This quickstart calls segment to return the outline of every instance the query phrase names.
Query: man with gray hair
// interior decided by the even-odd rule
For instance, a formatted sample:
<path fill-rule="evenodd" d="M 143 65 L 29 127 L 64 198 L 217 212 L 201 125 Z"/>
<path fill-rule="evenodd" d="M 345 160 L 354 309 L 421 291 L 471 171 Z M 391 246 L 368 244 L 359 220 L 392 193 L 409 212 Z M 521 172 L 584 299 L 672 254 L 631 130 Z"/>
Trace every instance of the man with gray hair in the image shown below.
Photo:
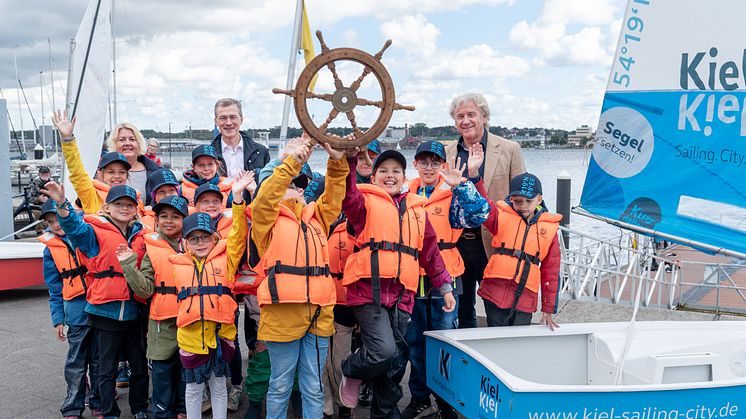
<path fill-rule="evenodd" d="M 226 166 L 219 168 L 220 175 L 233 178 L 242 170 L 254 170 L 256 173 L 269 162 L 270 158 L 267 148 L 251 139 L 246 133 L 240 132 L 240 127 L 243 121 L 241 102 L 231 98 L 222 98 L 215 103 L 214 111 L 215 117 L 214 122 L 220 132 L 212 142 L 212 145 Z"/>
<path fill-rule="evenodd" d="M 517 175 L 525 172 L 525 165 L 519 144 L 489 132 L 489 107 L 484 97 L 477 93 L 466 93 L 453 98 L 450 108 L 450 113 L 461 136 L 457 142 L 446 147 L 446 154 L 449 159 L 455 156 L 460 158 L 462 162 L 468 162 L 470 147 L 481 147 L 484 153 L 484 160 L 479 170 L 479 177 L 469 179 L 475 184 L 483 178 L 488 199 L 496 202 L 504 199 L 508 193 L 510 180 Z M 492 253 L 490 232 L 483 228 L 464 229 L 457 245 L 465 264 L 465 271 L 462 277 L 463 291 L 459 301 L 459 328 L 471 328 L 477 326 L 475 305 L 476 301 L 476 284 L 480 282 L 489 257 Z"/>

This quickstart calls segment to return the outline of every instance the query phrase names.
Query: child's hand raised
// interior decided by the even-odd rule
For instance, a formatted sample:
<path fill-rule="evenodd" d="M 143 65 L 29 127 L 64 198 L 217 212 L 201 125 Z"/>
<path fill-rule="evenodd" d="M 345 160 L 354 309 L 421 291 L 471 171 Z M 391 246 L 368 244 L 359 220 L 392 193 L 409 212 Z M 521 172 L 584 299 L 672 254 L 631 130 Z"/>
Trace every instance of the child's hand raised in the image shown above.
<path fill-rule="evenodd" d="M 232 187 L 232 191 L 235 202 L 239 204 L 243 202 L 242 195 L 244 190 L 248 190 L 251 194 L 256 188 L 256 183 L 254 177 L 254 171 L 243 171 L 242 169 L 234 179 Z"/>
<path fill-rule="evenodd" d="M 134 254 L 134 253 L 131 248 L 130 248 L 125 244 L 123 243 L 119 245 L 115 251 L 118 260 L 121 262 L 125 261 L 128 258 Z"/>
<path fill-rule="evenodd" d="M 452 188 L 454 188 L 460 184 L 462 179 L 462 175 L 467 165 L 462 164 L 460 158 L 456 159 L 453 157 L 451 157 L 448 162 L 448 168 L 442 171 L 441 172 L 441 176 L 445 182 L 447 184 Z"/>
<path fill-rule="evenodd" d="M 44 187 L 40 189 L 40 192 L 52 199 L 56 201 L 61 206 L 66 200 L 63 186 L 53 181 L 48 181 Z"/>
<path fill-rule="evenodd" d="M 62 138 L 69 138 L 73 136 L 73 131 L 76 121 L 76 117 L 73 117 L 72 121 L 68 121 L 68 114 L 66 110 L 64 111 L 56 110 L 58 111 L 53 112 L 52 119 L 55 126 L 58 130 Z"/>

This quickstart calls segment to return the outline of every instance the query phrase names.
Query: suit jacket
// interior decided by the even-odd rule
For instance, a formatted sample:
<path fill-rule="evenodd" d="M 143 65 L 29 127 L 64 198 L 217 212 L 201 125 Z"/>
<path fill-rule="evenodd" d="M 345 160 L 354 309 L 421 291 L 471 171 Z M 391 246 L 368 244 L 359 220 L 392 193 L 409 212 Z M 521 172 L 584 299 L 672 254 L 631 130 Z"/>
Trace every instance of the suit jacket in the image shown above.
<path fill-rule="evenodd" d="M 503 200 L 508 193 L 510 179 L 526 171 L 520 145 L 518 143 L 493 134 L 488 132 L 484 161 L 484 183 L 488 199 L 495 202 Z M 483 242 L 488 259 L 493 253 L 491 244 L 492 236 L 483 226 L 481 230 Z M 447 158 L 457 155 L 457 141 L 445 147 Z"/>

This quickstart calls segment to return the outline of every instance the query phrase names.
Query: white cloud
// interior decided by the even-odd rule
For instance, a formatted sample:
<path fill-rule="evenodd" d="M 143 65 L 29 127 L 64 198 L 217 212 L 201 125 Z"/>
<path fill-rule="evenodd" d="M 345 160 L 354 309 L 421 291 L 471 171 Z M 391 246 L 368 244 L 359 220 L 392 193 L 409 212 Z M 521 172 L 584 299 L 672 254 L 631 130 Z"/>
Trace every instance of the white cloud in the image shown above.
<path fill-rule="evenodd" d="M 410 54 L 417 56 L 430 57 L 436 52 L 437 40 L 440 34 L 440 30 L 436 26 L 429 22 L 425 16 L 419 14 L 414 16 L 408 15 L 382 23 L 380 29 L 385 38 L 390 38 L 398 47 L 405 50 Z"/>

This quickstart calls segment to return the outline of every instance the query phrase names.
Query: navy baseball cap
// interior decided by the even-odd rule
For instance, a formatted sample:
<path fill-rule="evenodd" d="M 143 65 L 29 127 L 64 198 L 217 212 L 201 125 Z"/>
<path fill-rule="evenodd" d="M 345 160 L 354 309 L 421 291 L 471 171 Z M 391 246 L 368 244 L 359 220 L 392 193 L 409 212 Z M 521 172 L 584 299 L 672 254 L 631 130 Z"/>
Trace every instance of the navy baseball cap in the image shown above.
<path fill-rule="evenodd" d="M 377 139 L 373 139 L 367 146 L 367 150 L 377 155 L 381 155 L 381 150 L 380 143 Z"/>
<path fill-rule="evenodd" d="M 518 196 L 522 196 L 529 199 L 532 199 L 542 193 L 542 188 L 540 180 L 534 175 L 527 172 L 516 176 L 510 181 L 510 191 L 507 197 Z"/>
<path fill-rule="evenodd" d="M 170 185 L 178 187 L 180 184 L 175 175 L 171 170 L 165 169 L 161 169 L 154 172 L 149 176 L 147 181 L 150 185 L 150 190 L 155 191 L 159 188 L 166 185 Z"/>
<path fill-rule="evenodd" d="M 211 145 L 200 145 L 192 150 L 192 164 L 199 156 L 208 156 L 213 158 L 217 160 L 221 160 L 217 153 L 216 148 Z"/>
<path fill-rule="evenodd" d="M 41 208 L 41 212 L 39 216 L 39 219 L 43 219 L 43 217 L 47 214 L 57 214 L 57 205 L 55 205 L 55 201 L 52 198 L 48 199 L 42 204 Z"/>
<path fill-rule="evenodd" d="M 131 165 L 126 159 L 124 155 L 118 152 L 108 152 L 102 156 L 99 162 L 98 169 L 102 169 L 108 165 L 115 162 L 119 162 L 125 165 L 126 170 L 131 170 Z"/>
<path fill-rule="evenodd" d="M 313 171 L 308 163 L 304 163 L 304 164 L 301 169 L 301 174 L 305 175 L 306 176 L 310 179 L 313 179 L 314 177 Z"/>
<path fill-rule="evenodd" d="M 117 185 L 110 188 L 106 198 L 106 204 L 111 203 L 121 198 L 129 198 L 137 204 L 138 201 L 137 196 L 137 191 L 132 187 L 128 185 Z"/>
<path fill-rule="evenodd" d="M 396 160 L 402 165 L 402 169 L 406 171 L 406 159 L 403 154 L 398 151 L 394 150 L 386 150 L 379 154 L 376 158 L 373 163 L 373 167 L 372 169 L 374 173 L 380 164 L 387 160 L 392 159 Z"/>
<path fill-rule="evenodd" d="M 182 237 L 187 238 L 193 231 L 203 231 L 213 235 L 216 232 L 209 214 L 201 212 L 197 212 L 186 217 L 183 221 Z"/>
<path fill-rule="evenodd" d="M 222 200 L 223 195 L 218 186 L 210 183 L 205 183 L 196 188 L 194 195 L 194 202 L 196 203 L 202 194 L 212 192 L 218 194 Z"/>
<path fill-rule="evenodd" d="M 307 186 L 304 190 L 304 197 L 308 203 L 317 201 L 325 189 L 325 176 L 319 176 L 310 181 Z"/>
<path fill-rule="evenodd" d="M 306 189 L 310 181 L 309 182 L 309 177 L 302 173 L 292 179 L 292 184 L 301 189 Z"/>
<path fill-rule="evenodd" d="M 159 202 L 151 208 L 157 215 L 164 207 L 168 206 L 175 209 L 179 212 L 185 217 L 189 216 L 188 209 L 188 203 L 186 199 L 180 196 L 167 196 L 159 201 Z"/>
<path fill-rule="evenodd" d="M 417 147 L 414 158 L 417 159 L 421 154 L 425 153 L 429 153 L 433 154 L 444 161 L 446 160 L 446 154 L 444 145 L 440 142 L 431 140 L 422 143 Z"/>

